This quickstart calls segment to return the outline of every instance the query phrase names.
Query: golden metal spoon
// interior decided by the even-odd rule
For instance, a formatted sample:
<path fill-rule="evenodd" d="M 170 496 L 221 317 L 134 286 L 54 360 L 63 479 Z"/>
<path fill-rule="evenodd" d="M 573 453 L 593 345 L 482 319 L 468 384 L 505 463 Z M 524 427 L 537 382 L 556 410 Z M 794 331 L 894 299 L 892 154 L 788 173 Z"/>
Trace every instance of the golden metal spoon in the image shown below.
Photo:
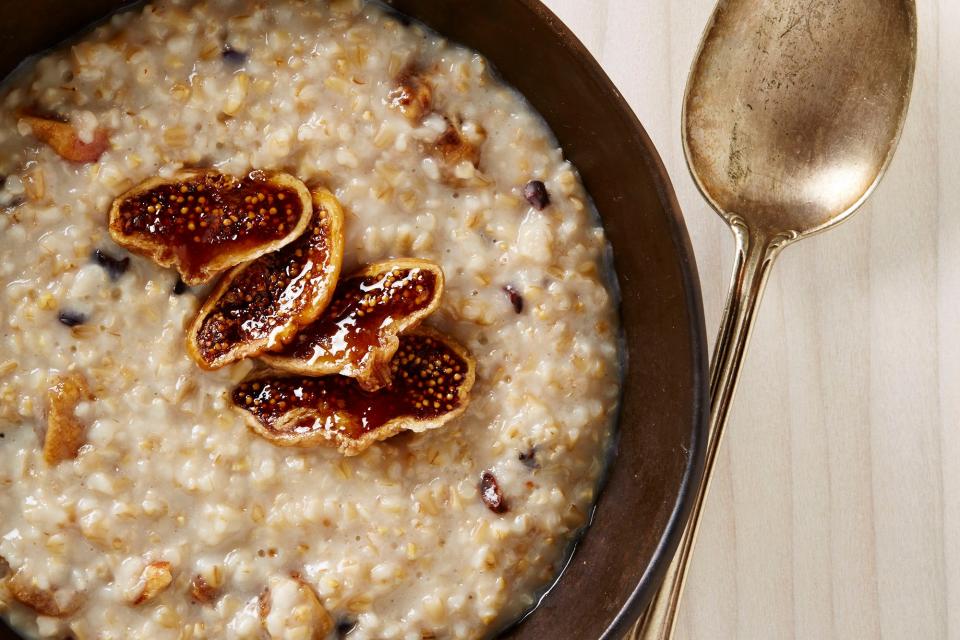
<path fill-rule="evenodd" d="M 775 258 L 786 245 L 833 226 L 849 217 L 868 197 L 889 165 L 907 112 L 916 57 L 916 12 L 914 0 L 720 0 L 708 25 L 688 80 L 682 120 L 683 143 L 689 168 L 702 194 L 732 229 L 738 247 L 733 276 L 711 366 L 710 386 L 711 410 L 705 473 L 677 552 L 647 613 L 631 636 L 643 640 L 670 640 L 705 498 L 758 305 Z"/>

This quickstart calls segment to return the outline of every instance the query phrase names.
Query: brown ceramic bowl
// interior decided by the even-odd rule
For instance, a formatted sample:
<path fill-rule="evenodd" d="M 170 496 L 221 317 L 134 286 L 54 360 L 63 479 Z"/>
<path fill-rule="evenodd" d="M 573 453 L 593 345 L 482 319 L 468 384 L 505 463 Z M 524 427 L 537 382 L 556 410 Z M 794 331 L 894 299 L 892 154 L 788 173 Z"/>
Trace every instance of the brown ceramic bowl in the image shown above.
<path fill-rule="evenodd" d="M 423 21 L 445 35 L 487 55 L 505 79 L 519 89 L 548 121 L 567 155 L 579 169 L 601 215 L 612 245 L 622 298 L 621 310 L 628 359 L 617 449 L 591 525 L 561 577 L 532 614 L 502 634 L 502 638 L 540 640 L 620 639 L 648 602 L 673 552 L 693 495 L 690 488 L 701 478 L 707 410 L 706 381 L 706 346 L 700 289 L 692 253 L 675 196 L 658 153 L 633 113 L 598 64 L 560 20 L 536 0 L 387 0 L 395 9 Z M 28 10 L 20 0 L 0 0 L 4 22 L 0 30 L 0 77 L 25 57 L 65 38 L 125 3 L 121 0 L 30 0 Z M 14 640 L 14 633 L 0 628 L 0 640 Z"/>

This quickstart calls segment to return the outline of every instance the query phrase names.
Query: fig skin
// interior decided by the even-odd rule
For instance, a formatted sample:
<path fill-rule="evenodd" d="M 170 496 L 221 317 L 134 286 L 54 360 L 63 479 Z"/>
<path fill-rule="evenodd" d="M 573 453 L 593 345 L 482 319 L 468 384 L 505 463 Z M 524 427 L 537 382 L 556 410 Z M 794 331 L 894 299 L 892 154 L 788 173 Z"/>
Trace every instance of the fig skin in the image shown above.
<path fill-rule="evenodd" d="M 206 283 L 222 271 L 277 250 L 298 238 L 309 225 L 313 210 L 310 192 L 300 180 L 287 174 L 254 171 L 242 178 L 225 175 L 213 169 L 181 170 L 169 178 L 151 178 L 116 198 L 109 213 L 109 230 L 111 237 L 118 245 L 152 260 L 161 267 L 176 268 L 184 283 L 191 286 Z M 178 229 L 177 236 L 140 229 L 130 230 L 137 215 L 152 215 L 148 205 L 143 213 L 130 214 L 128 205 L 142 205 L 151 192 L 159 192 L 172 187 L 204 189 L 225 194 L 222 207 L 211 201 L 177 203 L 185 205 L 177 215 L 196 217 L 203 224 L 211 222 L 216 225 L 217 242 L 197 240 L 201 233 L 209 238 L 212 229 Z M 244 217 L 234 223 L 224 205 L 242 206 L 232 200 L 240 198 L 241 193 L 233 193 L 238 185 L 277 192 L 277 197 L 291 193 L 298 208 L 295 222 L 285 234 L 275 236 L 274 225 L 256 225 L 254 231 L 246 227 Z M 260 222 L 263 215 L 257 211 L 255 221 Z M 233 238 L 222 239 L 223 234 Z"/>
<path fill-rule="evenodd" d="M 437 264 L 424 260 L 408 258 L 399 258 L 369 265 L 341 279 L 327 309 L 313 325 L 307 326 L 282 350 L 263 354 L 262 360 L 271 367 L 293 373 L 312 376 L 337 374 L 355 378 L 364 389 L 374 391 L 390 384 L 390 361 L 398 349 L 400 336 L 414 329 L 438 307 L 444 291 L 444 278 L 442 270 Z M 432 288 L 427 299 L 407 310 L 390 313 L 388 309 L 374 307 L 361 309 L 355 299 L 365 278 L 386 278 L 394 272 L 409 273 L 422 269 L 426 280 L 432 280 Z M 337 353 L 317 353 L 323 340 L 333 338 L 329 332 L 344 332 L 343 326 L 361 327 L 358 331 L 339 336 L 344 341 L 352 343 Z M 373 322 L 371 326 L 363 327 L 363 313 L 369 318 L 383 312 L 393 320 L 389 323 Z M 308 357 L 305 350 L 314 350 Z"/>
<path fill-rule="evenodd" d="M 271 369 L 257 372 L 239 384 L 230 395 L 231 401 L 253 431 L 278 446 L 308 448 L 320 446 L 334 447 L 347 456 L 358 455 L 374 444 L 404 431 L 423 432 L 441 427 L 462 414 L 469 404 L 471 391 L 476 378 L 476 362 L 466 349 L 451 338 L 429 327 L 421 328 L 400 338 L 401 344 L 393 362 L 393 385 L 374 392 L 364 390 L 357 381 L 339 376 L 313 378 Z"/>
<path fill-rule="evenodd" d="M 312 193 L 313 221 L 301 237 L 279 250 L 234 268 L 222 277 L 195 317 L 187 333 L 186 344 L 188 353 L 201 368 L 213 370 L 242 359 L 257 356 L 269 350 L 282 348 L 304 327 L 315 321 L 326 308 L 334 293 L 342 266 L 344 242 L 343 234 L 344 212 L 334 195 L 325 189 L 315 189 Z M 213 353 L 204 343 L 211 338 L 207 334 L 211 322 L 228 320 L 223 313 L 220 318 L 210 318 L 220 309 L 226 309 L 227 313 L 236 313 L 237 300 L 252 299 L 250 287 L 261 279 L 286 277 L 278 299 L 272 298 L 267 309 L 258 308 L 251 302 L 251 313 L 269 312 L 273 317 L 232 318 L 233 323 L 253 320 L 263 324 L 269 319 L 268 331 L 258 326 L 255 336 L 231 342 L 226 350 Z M 288 274 L 290 264 L 295 265 L 296 274 Z M 252 334 L 254 330 L 244 330 L 240 333 Z M 234 325 L 230 333 L 238 330 Z"/>

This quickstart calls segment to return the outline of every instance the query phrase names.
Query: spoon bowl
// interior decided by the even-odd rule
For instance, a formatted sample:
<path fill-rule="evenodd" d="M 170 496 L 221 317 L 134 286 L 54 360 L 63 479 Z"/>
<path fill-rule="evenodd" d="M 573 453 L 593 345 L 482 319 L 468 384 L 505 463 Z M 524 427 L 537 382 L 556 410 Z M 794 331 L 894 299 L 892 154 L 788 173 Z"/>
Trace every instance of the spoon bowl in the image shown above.
<path fill-rule="evenodd" d="M 689 77 L 682 121 L 685 150 L 692 175 L 707 200 L 724 218 L 734 213 L 760 229 L 780 233 L 790 230 L 801 236 L 825 229 L 854 213 L 876 185 L 892 157 L 908 106 L 915 55 L 916 16 L 913 0 L 727 0 L 718 4 Z"/>
<path fill-rule="evenodd" d="M 710 368 L 711 409 L 704 475 L 677 552 L 648 611 L 632 634 L 644 640 L 670 640 L 704 503 L 759 303 L 774 260 L 785 246 L 803 237 L 829 228 L 850 216 L 869 196 L 889 164 L 903 126 L 911 94 L 916 55 L 916 0 L 720 0 L 704 35 L 688 80 L 682 123 L 684 148 L 691 173 L 703 195 L 730 226 L 738 243 L 733 275 Z"/>

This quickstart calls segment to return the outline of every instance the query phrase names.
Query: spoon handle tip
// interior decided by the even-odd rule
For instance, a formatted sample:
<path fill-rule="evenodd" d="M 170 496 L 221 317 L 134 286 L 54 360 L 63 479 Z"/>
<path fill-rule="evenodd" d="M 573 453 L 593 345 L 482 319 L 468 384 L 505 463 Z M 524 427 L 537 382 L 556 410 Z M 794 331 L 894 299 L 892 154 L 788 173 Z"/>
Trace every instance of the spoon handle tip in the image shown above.
<path fill-rule="evenodd" d="M 708 428 L 708 441 L 703 478 L 698 488 L 689 519 L 681 537 L 677 551 L 648 610 L 629 635 L 627 640 L 670 640 L 673 636 L 679 606 L 705 500 L 708 493 L 729 410 L 734 396 L 756 314 L 770 271 L 779 252 L 795 238 L 795 234 L 780 234 L 770 237 L 751 229 L 742 219 L 732 215 L 729 220 L 737 242 L 737 253 L 725 308 L 710 368 L 710 387 L 711 413 Z"/>

